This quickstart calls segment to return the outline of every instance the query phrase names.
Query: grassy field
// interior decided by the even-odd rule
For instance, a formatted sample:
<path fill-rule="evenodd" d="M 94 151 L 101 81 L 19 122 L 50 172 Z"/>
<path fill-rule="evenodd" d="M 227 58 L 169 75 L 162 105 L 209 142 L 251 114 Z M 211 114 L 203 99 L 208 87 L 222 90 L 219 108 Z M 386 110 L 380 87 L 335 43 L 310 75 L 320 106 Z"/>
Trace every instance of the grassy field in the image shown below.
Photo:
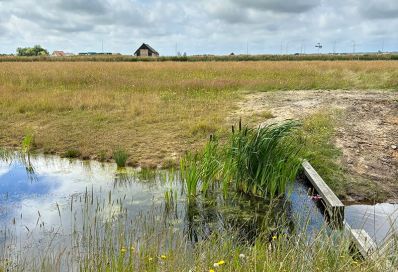
<path fill-rule="evenodd" d="M 184 152 L 202 147 L 212 133 L 217 133 L 223 141 L 233 122 L 238 122 L 239 117 L 234 114 L 238 102 L 250 93 L 280 90 L 347 89 L 398 89 L 398 62 L 314 62 L 151 62 L 128 63 L 106 62 L 42 62 L 0 63 L 0 147 L 17 148 L 72 157 L 91 158 L 101 160 L 119 160 L 122 165 L 127 157 L 128 163 L 151 167 L 159 165 L 168 166 L 176 163 Z M 352 256 L 347 238 L 338 234 L 330 236 L 322 232 L 309 244 L 308 237 L 297 234 L 275 236 L 272 229 L 260 234 L 254 243 L 240 243 L 232 233 L 217 233 L 192 248 L 170 228 L 138 241 L 134 239 L 134 226 L 122 222 L 122 226 L 110 224 L 109 232 L 88 245 L 87 255 L 80 256 L 79 266 L 82 271 L 216 271 L 387 271 L 384 260 L 374 260 L 362 261 Z M 297 137 L 305 137 L 304 154 L 328 180 L 341 180 L 342 170 L 336 163 L 339 151 L 335 149 L 331 141 L 334 133 L 335 117 L 332 111 L 318 112 L 305 120 Z M 51 251 L 50 255 L 31 263 L 22 263 L 32 267 L 40 267 L 44 271 L 53 271 L 60 266 L 59 261 L 63 252 Z M 91 234 L 103 229 L 90 223 L 91 218 L 86 218 L 88 229 L 86 242 L 91 239 Z M 253 124 L 271 116 L 266 110 L 263 115 L 242 121 Z M 0 262 L 0 271 L 6 271 L 10 266 L 7 260 Z M 344 184 L 331 184 L 334 189 L 344 193 Z"/>
<path fill-rule="evenodd" d="M 34 135 L 34 150 L 46 153 L 52 153 L 73 157 L 89 158 L 110 160 L 115 150 L 124 149 L 129 154 L 128 164 L 140 164 L 145 166 L 168 165 L 174 163 L 184 151 L 191 150 L 203 144 L 210 134 L 216 132 L 222 135 L 231 126 L 225 121 L 235 108 L 236 103 L 248 92 L 303 89 L 390 89 L 398 87 L 398 62 L 320 62 L 304 62 L 156 62 L 150 63 L 68 62 L 0 63 L 0 147 L 19 147 L 24 136 L 28 134 Z"/>
<path fill-rule="evenodd" d="M 71 62 L 78 62 L 83 61 L 98 62 L 165 62 L 169 61 L 184 62 L 200 62 L 215 61 L 219 62 L 232 61 L 348 61 L 359 60 L 363 61 L 392 60 L 398 60 L 398 54 L 394 53 L 376 54 L 368 54 L 301 54 L 295 55 L 291 54 L 279 55 L 266 54 L 262 55 L 248 55 L 244 54 L 236 55 L 208 55 L 186 56 L 163 56 L 155 58 L 149 57 L 139 57 L 128 55 L 122 55 L 118 54 L 112 55 L 99 55 L 84 56 L 80 55 L 64 57 L 43 56 L 25 57 L 0 55 L 0 62 Z"/>

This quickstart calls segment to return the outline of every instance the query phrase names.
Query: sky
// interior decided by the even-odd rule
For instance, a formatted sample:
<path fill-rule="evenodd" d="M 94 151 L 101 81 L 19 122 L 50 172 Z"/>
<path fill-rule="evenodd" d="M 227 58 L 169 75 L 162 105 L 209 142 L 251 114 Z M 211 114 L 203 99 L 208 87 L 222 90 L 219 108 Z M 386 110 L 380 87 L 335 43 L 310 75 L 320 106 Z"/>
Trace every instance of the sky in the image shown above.
<path fill-rule="evenodd" d="M 131 54 L 144 42 L 148 43 L 163 55 L 176 55 L 177 51 L 188 55 L 205 54 L 256 54 L 317 53 L 316 43 L 322 43 L 321 53 L 350 52 L 398 51 L 398 0 L 204 0 L 81 0 L 0 0 L 0 53 L 15 53 L 17 47 L 26 47 L 39 44 L 50 51 L 57 50 L 76 53 L 85 52 L 107 52 Z"/>

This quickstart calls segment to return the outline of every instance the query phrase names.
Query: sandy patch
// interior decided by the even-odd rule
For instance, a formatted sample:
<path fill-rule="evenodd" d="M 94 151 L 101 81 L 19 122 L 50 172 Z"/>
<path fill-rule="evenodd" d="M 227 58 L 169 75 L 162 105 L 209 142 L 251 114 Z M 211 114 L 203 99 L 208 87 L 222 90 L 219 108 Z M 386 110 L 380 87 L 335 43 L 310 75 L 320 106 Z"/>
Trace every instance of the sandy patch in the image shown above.
<path fill-rule="evenodd" d="M 398 92 L 390 91 L 346 91 L 342 90 L 336 91 L 307 91 L 284 91 L 250 94 L 247 99 L 239 103 L 239 109 L 235 114 L 245 117 L 265 110 L 270 111 L 274 117 L 263 123 L 271 123 L 290 119 L 300 119 L 323 108 L 337 108 L 342 111 L 343 117 L 337 128 L 335 143 L 342 151 L 341 163 L 350 176 L 373 183 L 381 190 L 390 193 L 390 202 L 398 202 Z M 358 200 L 362 197 L 355 194 L 355 189 L 351 192 L 346 192 L 354 199 Z"/>

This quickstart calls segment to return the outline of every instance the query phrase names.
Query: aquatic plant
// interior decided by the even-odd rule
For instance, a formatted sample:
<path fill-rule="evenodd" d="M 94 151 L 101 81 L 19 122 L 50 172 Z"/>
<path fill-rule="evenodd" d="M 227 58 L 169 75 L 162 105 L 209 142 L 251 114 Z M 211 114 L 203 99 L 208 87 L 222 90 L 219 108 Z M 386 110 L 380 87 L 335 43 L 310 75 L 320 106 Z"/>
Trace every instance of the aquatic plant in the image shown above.
<path fill-rule="evenodd" d="M 222 181 L 225 193 L 230 186 L 245 193 L 257 196 L 274 198 L 273 197 L 285 193 L 289 184 L 292 184 L 296 177 L 300 166 L 299 153 L 301 144 L 298 139 L 292 136 L 295 129 L 299 127 L 299 123 L 292 121 L 288 121 L 284 123 L 255 128 L 242 127 L 240 122 L 238 132 L 233 128 L 232 134 L 229 140 L 226 144 L 220 146 L 213 136 L 202 151 L 195 154 L 187 154 L 181 161 L 181 171 L 182 177 L 187 186 L 189 196 L 197 195 L 198 185 L 201 185 L 201 189 L 205 194 L 209 187 L 217 181 Z"/>
<path fill-rule="evenodd" d="M 218 141 L 214 135 L 210 135 L 210 140 L 205 146 L 201 154 L 199 154 L 200 158 L 200 178 L 202 182 L 202 189 L 203 193 L 206 193 L 209 187 L 213 185 L 216 181 L 220 179 L 220 177 L 222 166 L 222 158 L 219 151 L 219 145 Z"/>
<path fill-rule="evenodd" d="M 14 154 L 14 153 L 9 151 L 9 150 L 1 148 L 0 149 L 0 160 L 7 161 L 13 160 L 12 159 L 12 158 Z"/>
<path fill-rule="evenodd" d="M 120 148 L 113 152 L 113 157 L 117 165 L 117 167 L 125 167 L 128 158 L 128 154 L 127 153 L 124 149 Z"/>
<path fill-rule="evenodd" d="M 221 159 L 219 149 L 219 145 L 217 139 L 212 134 L 210 137 L 210 141 L 206 144 L 201 152 L 194 153 L 188 153 L 181 159 L 180 164 L 180 169 L 182 180 L 186 183 L 187 195 L 190 197 L 198 195 L 198 188 L 200 187 L 201 192 L 206 193 L 209 187 L 217 181 L 221 177 L 219 176 L 221 169 Z"/>
<path fill-rule="evenodd" d="M 34 144 L 34 136 L 31 132 L 27 133 L 26 134 L 23 138 L 21 145 L 22 151 L 24 153 L 30 153 L 31 150 Z"/>
<path fill-rule="evenodd" d="M 294 121 L 288 121 L 281 124 L 276 124 L 255 128 L 242 127 L 240 123 L 238 132 L 233 132 L 225 153 L 225 161 L 223 169 L 223 177 L 238 190 L 258 196 L 268 196 L 272 198 L 277 195 L 284 194 L 288 185 L 292 183 L 295 179 L 300 166 L 300 162 L 298 155 L 301 144 L 297 142 L 297 138 L 290 137 L 299 124 Z"/>
<path fill-rule="evenodd" d="M 192 197 L 197 195 L 197 188 L 201 177 L 200 173 L 200 169 L 198 157 L 196 154 L 188 153 L 181 159 L 180 164 L 180 170 L 182 179 L 184 182 L 186 186 L 187 191 L 186 193 L 188 197 Z"/>

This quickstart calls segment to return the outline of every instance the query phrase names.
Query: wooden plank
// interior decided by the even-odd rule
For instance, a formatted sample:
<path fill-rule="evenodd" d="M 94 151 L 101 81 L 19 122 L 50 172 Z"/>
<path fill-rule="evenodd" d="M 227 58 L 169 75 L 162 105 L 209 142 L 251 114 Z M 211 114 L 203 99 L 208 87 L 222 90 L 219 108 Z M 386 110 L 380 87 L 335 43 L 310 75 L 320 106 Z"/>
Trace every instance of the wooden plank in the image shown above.
<path fill-rule="evenodd" d="M 388 234 L 384 239 L 383 243 L 379 246 L 379 250 L 378 251 L 380 255 L 388 254 L 394 251 L 398 251 L 398 242 L 396 237 L 394 237 L 398 234 L 396 234 L 392 231 L 388 233 Z"/>
<path fill-rule="evenodd" d="M 306 176 L 314 187 L 319 195 L 321 196 L 324 203 L 326 207 L 325 207 L 331 218 L 332 222 L 334 222 L 341 226 L 343 225 L 344 215 L 344 204 L 340 200 L 311 165 L 308 161 L 304 160 L 302 164 Z"/>
<path fill-rule="evenodd" d="M 370 256 L 377 249 L 377 245 L 369 235 L 364 229 L 351 229 L 351 232 L 350 232 L 353 242 L 358 250 L 364 258 L 366 258 Z"/>

